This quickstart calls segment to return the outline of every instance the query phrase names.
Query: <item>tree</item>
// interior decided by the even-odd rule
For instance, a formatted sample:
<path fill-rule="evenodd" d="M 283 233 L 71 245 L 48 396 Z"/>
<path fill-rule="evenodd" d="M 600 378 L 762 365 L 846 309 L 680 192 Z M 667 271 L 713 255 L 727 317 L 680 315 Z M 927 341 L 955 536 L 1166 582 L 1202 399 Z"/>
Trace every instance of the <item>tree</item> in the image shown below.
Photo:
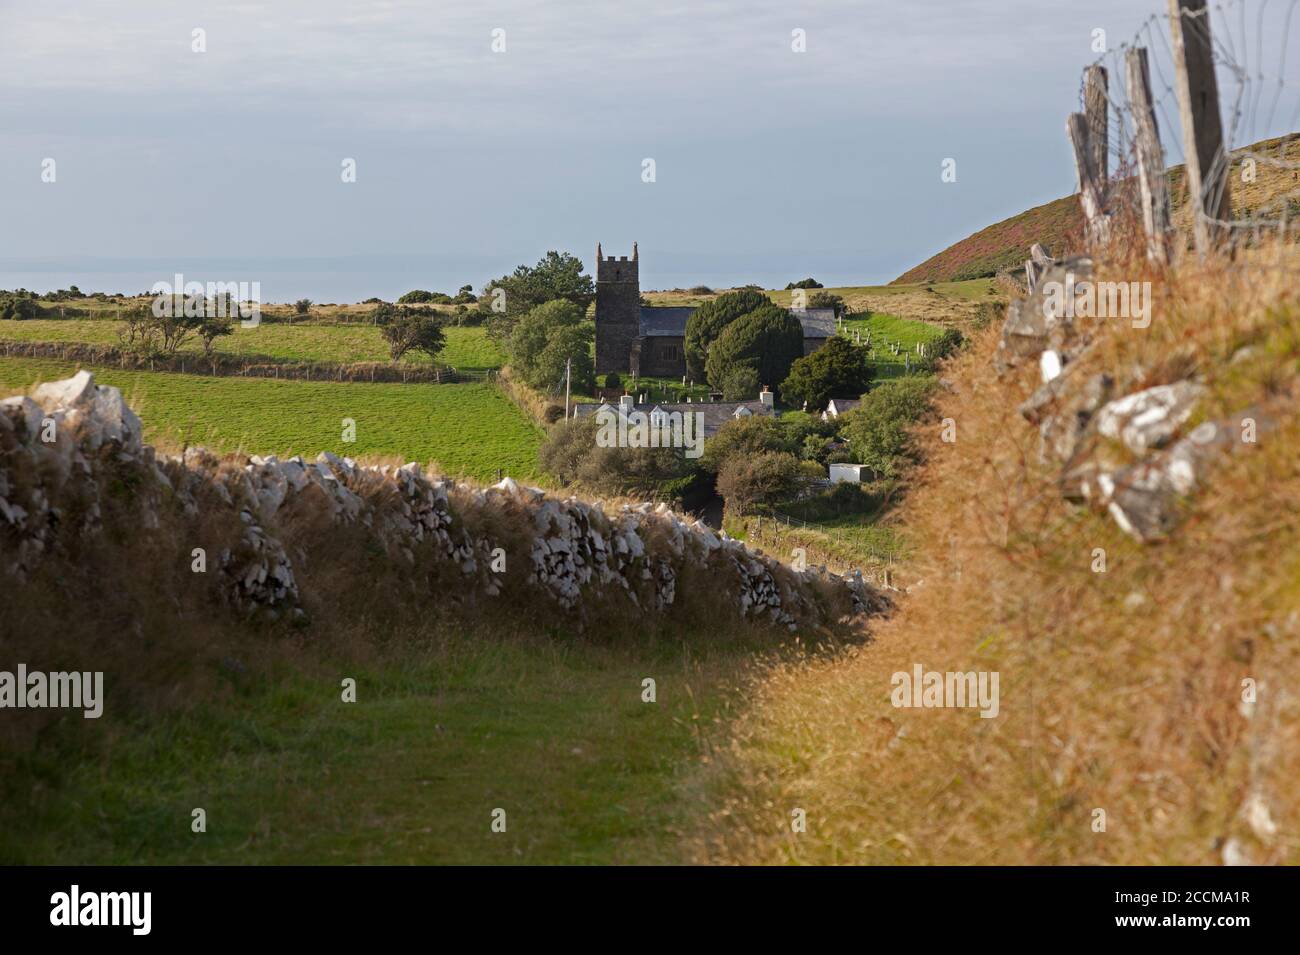
<path fill-rule="evenodd" d="M 118 338 L 124 348 L 146 354 L 152 354 L 156 349 L 157 330 L 151 310 L 143 305 L 126 309 L 122 316 L 123 324 L 118 333 Z"/>
<path fill-rule="evenodd" d="M 820 289 L 824 286 L 811 277 L 799 281 L 788 283 L 785 290 L 802 289 Z"/>
<path fill-rule="evenodd" d="M 928 376 L 906 376 L 881 382 L 863 397 L 862 403 L 843 417 L 842 431 L 857 462 L 869 466 L 882 477 L 894 477 L 916 456 L 909 429 L 928 411 L 930 398 L 935 386 L 935 379 Z"/>
<path fill-rule="evenodd" d="M 173 356 L 184 342 L 200 327 L 205 318 L 202 314 L 186 315 L 184 311 L 173 309 L 162 315 L 153 315 L 151 323 L 161 343 L 161 351 L 168 356 Z"/>
<path fill-rule="evenodd" d="M 595 372 L 590 350 L 594 339 L 594 325 L 586 321 L 583 312 L 573 303 L 565 299 L 558 299 L 533 308 L 519 320 L 511 332 L 507 344 L 512 366 L 528 384 L 536 388 L 554 388 L 563 378 L 566 359 L 572 359 L 574 380 L 583 383 L 590 380 Z"/>
<path fill-rule="evenodd" d="M 728 508 L 737 514 L 743 514 L 756 503 L 773 503 L 793 495 L 800 485 L 800 467 L 797 457 L 787 452 L 768 451 L 753 456 L 733 457 L 727 461 L 718 476 L 717 488 Z"/>
<path fill-rule="evenodd" d="M 583 274 L 583 262 L 568 252 L 549 251 L 532 267 L 520 265 L 512 273 L 488 283 L 477 300 L 481 310 L 494 311 L 493 306 L 501 297 L 496 291 L 503 293 L 505 314 L 512 318 L 520 317 L 538 306 L 557 299 L 563 299 L 573 304 L 584 315 L 595 294 L 594 284 L 590 275 Z"/>
<path fill-rule="evenodd" d="M 803 327 L 787 310 L 770 303 L 739 318 L 727 326 L 710 347 L 706 364 L 707 379 L 712 387 L 720 388 L 738 366 L 749 366 L 757 374 L 760 382 L 775 388 L 786 379 L 794 361 L 803 355 Z"/>
<path fill-rule="evenodd" d="M 214 350 L 216 338 L 232 334 L 233 324 L 228 318 L 209 317 L 204 319 L 197 329 L 199 337 L 203 342 L 203 350 L 205 357 L 212 358 Z"/>
<path fill-rule="evenodd" d="M 807 296 L 807 308 L 833 308 L 837 318 L 847 314 L 848 309 L 843 297 L 830 292 L 820 291 Z"/>
<path fill-rule="evenodd" d="M 710 346 L 730 323 L 772 302 L 760 291 L 750 289 L 726 293 L 702 305 L 690 315 L 685 329 L 684 350 L 688 373 L 694 380 L 704 380 L 706 373 L 706 360 Z"/>
<path fill-rule="evenodd" d="M 302 298 L 294 303 L 294 310 L 297 315 L 309 315 L 312 304 L 313 304 L 311 300 L 306 298 Z"/>
<path fill-rule="evenodd" d="M 382 335 L 388 344 L 392 361 L 397 362 L 409 351 L 422 351 L 432 360 L 445 344 L 445 335 L 440 323 L 416 310 L 404 306 L 399 308 L 396 315 L 382 327 Z"/>
<path fill-rule="evenodd" d="M 0 300 L 0 319 L 7 320 L 26 320 L 36 318 L 41 312 L 40 306 L 31 298 L 18 295 L 12 295 Z"/>
<path fill-rule="evenodd" d="M 620 377 L 617 372 L 610 371 L 605 377 L 604 382 L 604 388 L 608 390 L 618 390 L 622 388 L 622 382 Z"/>
<path fill-rule="evenodd" d="M 793 404 L 806 402 L 808 411 L 823 411 L 831 398 L 857 398 L 868 390 L 873 372 L 865 348 L 856 347 L 845 338 L 837 335 L 829 339 L 820 349 L 795 361 L 791 367 L 789 375 L 781 385 L 781 391 L 785 402 Z"/>
<path fill-rule="evenodd" d="M 595 386 L 594 365 L 592 354 L 592 344 L 594 337 L 594 326 L 587 321 L 579 325 L 561 327 L 555 330 L 538 356 L 533 371 L 533 376 L 529 383 L 538 388 L 557 388 L 563 382 L 567 371 L 575 389 L 585 392 L 592 392 Z"/>
<path fill-rule="evenodd" d="M 422 304 L 432 301 L 434 293 L 426 290 L 416 289 L 408 292 L 404 294 L 397 299 L 397 304 Z"/>

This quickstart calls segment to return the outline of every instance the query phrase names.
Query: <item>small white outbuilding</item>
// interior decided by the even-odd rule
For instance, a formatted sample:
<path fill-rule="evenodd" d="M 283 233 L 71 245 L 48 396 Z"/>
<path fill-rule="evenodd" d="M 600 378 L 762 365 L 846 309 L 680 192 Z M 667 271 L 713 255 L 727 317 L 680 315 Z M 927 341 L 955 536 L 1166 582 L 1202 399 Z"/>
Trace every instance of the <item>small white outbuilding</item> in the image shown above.
<path fill-rule="evenodd" d="M 853 483 L 861 483 L 864 475 L 869 472 L 868 466 L 859 464 L 835 463 L 829 465 L 829 479 L 832 484 L 848 482 Z"/>

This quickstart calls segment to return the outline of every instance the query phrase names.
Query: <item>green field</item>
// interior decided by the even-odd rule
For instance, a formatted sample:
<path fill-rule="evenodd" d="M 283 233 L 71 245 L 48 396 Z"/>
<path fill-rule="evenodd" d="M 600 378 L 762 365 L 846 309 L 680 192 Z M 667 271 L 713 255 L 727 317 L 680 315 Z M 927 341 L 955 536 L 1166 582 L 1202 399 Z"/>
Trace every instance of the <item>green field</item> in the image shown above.
<path fill-rule="evenodd" d="M 871 342 L 870 354 L 877 378 L 888 378 L 897 377 L 905 373 L 907 365 L 902 354 L 894 355 L 888 347 L 888 342 L 898 342 L 911 354 L 913 367 L 918 357 L 915 350 L 917 344 L 934 341 L 944 333 L 945 329 L 925 322 L 917 321 L 883 313 L 875 313 L 864 319 L 850 319 L 844 323 L 846 335 L 852 339 L 854 330 L 860 332 L 865 340 L 869 335 Z"/>
<path fill-rule="evenodd" d="M 680 647 L 616 648 L 518 635 L 500 638 L 482 633 L 409 645 L 372 662 L 347 661 L 317 647 L 297 657 L 258 663 L 223 674 L 221 688 L 182 712 L 129 717 L 110 705 L 89 740 L 79 713 L 64 720 L 15 762 L 15 778 L 42 781 L 6 795 L 0 815 L 0 862 L 84 864 L 381 864 L 638 863 L 672 861 L 672 829 L 701 809 L 688 783 L 704 747 L 700 734 L 719 712 L 748 653 L 741 648 Z M 339 686 L 344 675 L 357 680 L 357 702 L 342 703 Z M 195 806 L 207 812 L 207 832 L 190 831 Z M 656 679 L 656 703 L 642 702 L 642 679 Z M 492 812 L 506 811 L 506 832 L 491 832 Z"/>
<path fill-rule="evenodd" d="M 373 325 L 312 323 L 282 324 L 267 323 L 246 329 L 236 324 L 233 334 L 216 340 L 217 350 L 224 353 L 260 355 L 288 361 L 353 362 L 388 362 L 389 354 L 379 327 Z M 117 345 L 124 323 L 108 320 L 84 319 L 38 319 L 26 321 L 0 321 L 0 339 Z M 438 363 L 462 370 L 481 370 L 500 367 L 504 362 L 503 356 L 481 327 L 465 326 L 446 326 L 446 346 L 437 356 Z M 201 341 L 192 337 L 182 347 L 182 352 L 201 353 Z M 412 353 L 406 360 L 412 364 L 428 363 L 428 359 Z"/>
<path fill-rule="evenodd" d="M 491 384 L 382 384 L 294 381 L 93 369 L 99 382 L 119 387 L 145 422 L 147 439 L 174 445 L 201 444 L 217 450 L 315 457 L 322 449 L 352 457 L 375 456 L 436 463 L 445 474 L 495 481 L 498 467 L 513 477 L 538 478 L 537 455 L 543 433 L 507 398 Z M 0 388 L 12 393 L 29 388 L 35 382 L 67 377 L 78 369 L 75 363 L 46 360 L 0 358 Z M 356 421 L 356 442 L 341 441 L 344 418 Z"/>

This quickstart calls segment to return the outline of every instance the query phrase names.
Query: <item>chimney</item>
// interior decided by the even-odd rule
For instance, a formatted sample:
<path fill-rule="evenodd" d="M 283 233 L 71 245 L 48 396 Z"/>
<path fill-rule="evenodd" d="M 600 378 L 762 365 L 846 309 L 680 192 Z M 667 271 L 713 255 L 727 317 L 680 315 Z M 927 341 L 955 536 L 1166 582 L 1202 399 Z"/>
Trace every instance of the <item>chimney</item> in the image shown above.
<path fill-rule="evenodd" d="M 770 414 L 774 412 L 774 396 L 765 384 L 759 398 L 765 412 Z"/>
<path fill-rule="evenodd" d="M 632 395 L 625 394 L 619 398 L 620 413 L 625 414 L 631 413 L 634 409 L 634 400 Z"/>

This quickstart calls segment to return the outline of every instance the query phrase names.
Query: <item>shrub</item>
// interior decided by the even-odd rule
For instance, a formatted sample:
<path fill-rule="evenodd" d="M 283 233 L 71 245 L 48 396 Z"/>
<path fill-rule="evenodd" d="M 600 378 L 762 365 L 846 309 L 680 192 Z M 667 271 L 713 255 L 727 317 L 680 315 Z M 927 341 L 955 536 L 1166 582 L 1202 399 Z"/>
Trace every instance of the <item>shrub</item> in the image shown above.
<path fill-rule="evenodd" d="M 562 422 L 551 429 L 539 453 L 539 462 L 543 470 L 564 484 L 583 486 L 602 493 L 654 496 L 680 493 L 697 473 L 696 465 L 685 457 L 682 449 L 603 447 L 597 444 L 598 423 L 594 415 L 579 420 Z"/>
<path fill-rule="evenodd" d="M 755 369 L 747 365 L 739 365 L 732 368 L 721 383 L 720 389 L 725 400 L 732 401 L 740 401 L 752 399 L 756 396 L 759 390 L 759 376 Z"/>
<path fill-rule="evenodd" d="M 802 289 L 818 289 L 823 288 L 823 285 L 810 277 L 799 281 L 788 283 L 785 290 Z"/>
<path fill-rule="evenodd" d="M 433 293 L 427 290 L 415 289 L 404 294 L 397 299 L 397 304 L 421 304 L 431 302 L 433 298 Z"/>
<path fill-rule="evenodd" d="M 797 446 L 791 441 L 789 432 L 779 420 L 763 415 L 752 415 L 731 420 L 722 426 L 714 436 L 706 442 L 700 465 L 707 471 L 717 474 L 732 457 L 743 458 L 770 451 L 793 452 Z"/>
<path fill-rule="evenodd" d="M 622 388 L 622 382 L 620 376 L 615 372 L 610 372 L 605 376 L 604 383 L 604 388 L 608 390 L 618 390 Z"/>
<path fill-rule="evenodd" d="M 728 460 L 719 473 L 717 483 L 718 492 L 724 498 L 727 508 L 737 515 L 745 513 L 755 504 L 774 503 L 790 496 L 797 490 L 801 482 L 800 464 L 793 454 L 786 452 L 764 452 L 754 456 L 734 457 Z"/>
<path fill-rule="evenodd" d="M 715 293 L 713 289 L 705 285 L 696 285 L 687 290 L 689 294 L 696 295 L 712 295 Z"/>
<path fill-rule="evenodd" d="M 294 310 L 296 315 L 305 315 L 309 314 L 313 302 L 309 299 L 304 298 L 294 302 Z"/>

